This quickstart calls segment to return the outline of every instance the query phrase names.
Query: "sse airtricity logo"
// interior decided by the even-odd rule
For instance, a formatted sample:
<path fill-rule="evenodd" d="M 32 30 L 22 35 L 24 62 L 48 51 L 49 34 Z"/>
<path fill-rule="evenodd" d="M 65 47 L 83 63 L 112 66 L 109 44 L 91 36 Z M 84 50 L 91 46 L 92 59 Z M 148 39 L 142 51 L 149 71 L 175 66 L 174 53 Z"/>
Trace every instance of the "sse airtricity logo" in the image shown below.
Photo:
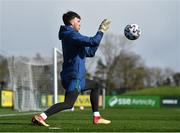
<path fill-rule="evenodd" d="M 118 104 L 118 98 L 115 96 L 113 96 L 113 97 L 109 99 L 109 106 L 112 107 L 117 104 Z"/>

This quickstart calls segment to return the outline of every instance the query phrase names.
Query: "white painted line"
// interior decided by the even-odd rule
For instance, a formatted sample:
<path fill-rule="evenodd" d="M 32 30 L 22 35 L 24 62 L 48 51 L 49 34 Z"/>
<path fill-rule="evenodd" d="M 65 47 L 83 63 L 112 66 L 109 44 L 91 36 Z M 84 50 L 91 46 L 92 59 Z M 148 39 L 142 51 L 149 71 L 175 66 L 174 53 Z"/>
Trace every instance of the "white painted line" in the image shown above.
<path fill-rule="evenodd" d="M 63 128 L 57 127 L 49 127 L 50 130 L 56 130 L 61 129 Z"/>

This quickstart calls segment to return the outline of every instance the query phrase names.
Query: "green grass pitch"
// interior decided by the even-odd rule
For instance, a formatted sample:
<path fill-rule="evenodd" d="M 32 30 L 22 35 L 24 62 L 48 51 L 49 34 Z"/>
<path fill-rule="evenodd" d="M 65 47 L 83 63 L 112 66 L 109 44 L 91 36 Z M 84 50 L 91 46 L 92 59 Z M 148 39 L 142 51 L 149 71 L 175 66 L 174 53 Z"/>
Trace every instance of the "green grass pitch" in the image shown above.
<path fill-rule="evenodd" d="M 90 109 L 86 109 L 81 111 L 77 109 L 73 112 L 70 111 L 58 113 L 48 118 L 47 123 L 52 127 L 48 128 L 41 126 L 35 126 L 30 123 L 32 114 L 27 114 L 9 111 L 4 109 L 0 109 L 0 131 L 3 132 L 132 132 L 142 132 L 140 131 L 149 132 L 165 132 L 176 131 L 176 132 L 180 131 L 180 108 L 175 108 L 167 109 L 169 108 L 153 109 L 117 109 L 110 109 L 100 110 L 102 116 L 113 121 L 110 125 L 92 125 L 92 113 Z M 14 116 L 7 116 L 4 114 L 13 114 L 18 114 Z"/>

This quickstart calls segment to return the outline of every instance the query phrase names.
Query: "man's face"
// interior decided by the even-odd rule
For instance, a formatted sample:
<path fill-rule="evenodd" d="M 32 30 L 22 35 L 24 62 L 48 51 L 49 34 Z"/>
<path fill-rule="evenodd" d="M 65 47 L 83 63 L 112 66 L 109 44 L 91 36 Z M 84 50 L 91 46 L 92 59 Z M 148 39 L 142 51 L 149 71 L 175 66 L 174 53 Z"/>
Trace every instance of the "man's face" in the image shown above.
<path fill-rule="evenodd" d="M 80 19 L 76 17 L 70 21 L 71 24 L 74 29 L 79 32 L 80 28 Z"/>

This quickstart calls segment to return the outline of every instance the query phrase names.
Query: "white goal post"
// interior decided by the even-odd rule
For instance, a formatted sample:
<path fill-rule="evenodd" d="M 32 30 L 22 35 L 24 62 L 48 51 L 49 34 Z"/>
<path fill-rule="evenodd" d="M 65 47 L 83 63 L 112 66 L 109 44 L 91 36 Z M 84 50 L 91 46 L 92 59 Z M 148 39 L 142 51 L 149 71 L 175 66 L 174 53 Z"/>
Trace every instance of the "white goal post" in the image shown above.
<path fill-rule="evenodd" d="M 54 47 L 53 50 L 53 56 L 54 62 L 53 60 L 54 64 L 54 104 L 58 103 L 58 75 L 57 60 L 57 56 L 58 54 L 62 55 L 62 51 L 57 48 Z"/>

